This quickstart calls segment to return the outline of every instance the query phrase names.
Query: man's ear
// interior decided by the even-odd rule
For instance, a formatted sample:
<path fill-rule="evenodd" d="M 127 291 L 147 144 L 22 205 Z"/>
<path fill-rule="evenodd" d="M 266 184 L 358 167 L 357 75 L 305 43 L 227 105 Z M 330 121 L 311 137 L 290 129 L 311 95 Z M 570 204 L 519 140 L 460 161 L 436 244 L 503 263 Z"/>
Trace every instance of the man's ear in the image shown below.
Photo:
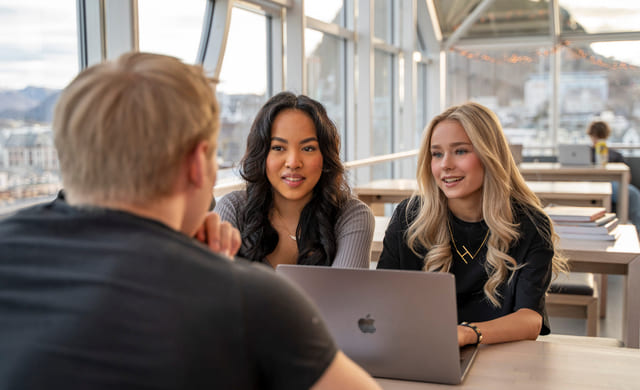
<path fill-rule="evenodd" d="M 188 160 L 188 178 L 190 183 L 199 188 L 203 186 L 206 182 L 207 168 L 207 164 L 209 164 L 209 159 L 208 159 L 210 144 L 208 141 L 200 141 L 189 155 Z"/>

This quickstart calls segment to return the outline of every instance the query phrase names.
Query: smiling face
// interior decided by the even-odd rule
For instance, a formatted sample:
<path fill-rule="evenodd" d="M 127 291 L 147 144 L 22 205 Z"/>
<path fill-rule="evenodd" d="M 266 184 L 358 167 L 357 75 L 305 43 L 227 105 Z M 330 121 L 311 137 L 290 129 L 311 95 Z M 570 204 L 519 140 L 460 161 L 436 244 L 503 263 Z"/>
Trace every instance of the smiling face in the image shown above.
<path fill-rule="evenodd" d="M 274 201 L 278 203 L 287 202 L 299 202 L 302 207 L 311 199 L 313 189 L 322 176 L 323 158 L 320 149 L 316 131 L 313 121 L 305 112 L 293 109 L 285 109 L 277 115 L 271 127 L 271 143 L 266 162 L 267 177 L 273 189 Z"/>
<path fill-rule="evenodd" d="M 444 120 L 434 127 L 430 143 L 431 159 L 431 171 L 438 186 L 448 199 L 449 208 L 456 214 L 468 214 L 469 207 L 482 209 L 482 190 L 484 178 L 484 167 L 463 127 L 455 120 Z M 460 213 L 456 210 L 464 211 Z"/>

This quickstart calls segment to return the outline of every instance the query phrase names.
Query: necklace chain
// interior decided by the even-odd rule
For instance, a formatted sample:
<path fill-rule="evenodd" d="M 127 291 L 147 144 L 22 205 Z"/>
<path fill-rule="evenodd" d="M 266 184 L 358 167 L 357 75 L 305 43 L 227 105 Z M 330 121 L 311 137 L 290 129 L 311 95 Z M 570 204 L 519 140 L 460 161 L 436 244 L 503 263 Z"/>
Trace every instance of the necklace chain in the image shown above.
<path fill-rule="evenodd" d="M 297 239 L 296 235 L 291 234 L 290 230 L 288 229 L 284 220 L 278 209 L 274 207 L 274 210 L 277 215 L 278 215 L 278 219 L 279 219 L 282 226 L 285 230 L 289 238 L 293 240 L 293 241 L 297 241 Z"/>
<path fill-rule="evenodd" d="M 471 254 L 467 248 L 463 244 L 462 247 L 465 252 L 461 253 L 457 246 L 451 227 L 449 219 L 447 219 L 447 224 L 454 247 L 456 251 L 465 264 L 468 264 L 468 262 L 465 258 L 465 256 L 469 256 L 472 261 L 478 254 L 485 244 L 488 238 L 489 234 L 489 229 L 487 229 L 487 232 L 481 244 L 475 252 L 474 254 Z"/>

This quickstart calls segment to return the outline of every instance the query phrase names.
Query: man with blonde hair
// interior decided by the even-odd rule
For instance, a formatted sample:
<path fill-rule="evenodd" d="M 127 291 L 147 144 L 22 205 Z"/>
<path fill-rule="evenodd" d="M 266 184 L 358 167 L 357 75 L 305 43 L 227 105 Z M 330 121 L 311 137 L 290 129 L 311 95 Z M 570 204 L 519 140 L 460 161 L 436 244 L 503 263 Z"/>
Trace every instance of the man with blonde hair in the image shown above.
<path fill-rule="evenodd" d="M 215 156 L 220 114 L 212 87 L 201 67 L 184 64 L 175 58 L 147 53 L 129 53 L 112 62 L 96 65 L 80 73 L 62 93 L 55 110 L 53 128 L 65 192 L 52 202 L 26 209 L 0 222 L 0 389 L 156 389 L 222 389 L 377 388 L 375 381 L 337 349 L 316 310 L 299 291 L 264 267 L 241 260 L 229 261 L 240 246 L 239 232 L 214 217 L 205 220 L 217 171 Z M 209 243 L 209 248 L 192 237 Z"/>

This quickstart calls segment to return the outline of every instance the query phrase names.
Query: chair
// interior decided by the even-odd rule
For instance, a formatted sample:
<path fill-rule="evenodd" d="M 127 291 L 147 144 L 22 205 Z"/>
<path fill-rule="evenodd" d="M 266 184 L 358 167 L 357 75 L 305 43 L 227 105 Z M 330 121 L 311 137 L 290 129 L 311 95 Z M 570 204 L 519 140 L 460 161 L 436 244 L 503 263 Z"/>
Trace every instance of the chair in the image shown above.
<path fill-rule="evenodd" d="M 572 272 L 562 276 L 551 284 L 546 300 L 546 307 L 548 316 L 553 316 L 575 318 L 586 318 L 587 322 L 586 330 L 587 336 L 598 337 L 599 328 L 599 298 L 597 284 L 592 273 L 580 273 Z"/>

